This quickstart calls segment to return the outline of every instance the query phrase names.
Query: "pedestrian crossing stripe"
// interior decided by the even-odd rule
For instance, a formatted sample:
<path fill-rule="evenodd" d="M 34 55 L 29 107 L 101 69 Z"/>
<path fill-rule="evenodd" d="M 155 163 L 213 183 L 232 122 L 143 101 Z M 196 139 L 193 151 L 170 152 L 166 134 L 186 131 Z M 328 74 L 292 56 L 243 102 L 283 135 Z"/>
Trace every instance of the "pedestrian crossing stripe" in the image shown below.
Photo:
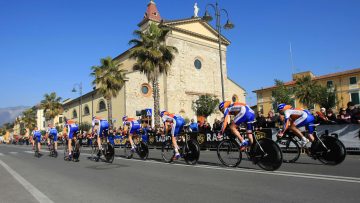
<path fill-rule="evenodd" d="M 8 152 L 11 154 L 18 154 L 18 152 Z"/>
<path fill-rule="evenodd" d="M 35 152 L 31 151 L 23 151 L 26 153 L 33 154 Z"/>

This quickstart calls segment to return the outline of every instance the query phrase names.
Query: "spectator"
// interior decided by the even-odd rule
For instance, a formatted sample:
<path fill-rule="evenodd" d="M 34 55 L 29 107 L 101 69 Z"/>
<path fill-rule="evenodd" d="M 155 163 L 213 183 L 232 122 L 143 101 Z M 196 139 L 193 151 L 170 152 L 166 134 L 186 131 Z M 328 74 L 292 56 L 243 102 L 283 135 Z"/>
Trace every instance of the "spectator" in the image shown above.
<path fill-rule="evenodd" d="M 326 109 L 326 117 L 328 120 L 329 121 L 333 123 L 336 122 L 336 115 L 334 114 L 332 109 L 328 109 L 327 111 Z"/>
<path fill-rule="evenodd" d="M 266 127 L 269 128 L 274 128 L 275 126 L 276 121 L 277 119 L 274 114 L 274 111 L 270 110 L 268 113 L 268 115 L 266 119 Z"/>
<path fill-rule="evenodd" d="M 342 109 L 341 107 L 340 112 L 337 118 L 338 122 L 339 123 L 344 124 L 351 123 L 351 117 L 343 107 Z"/>
<path fill-rule="evenodd" d="M 191 122 L 189 126 L 192 132 L 198 132 L 199 131 L 198 126 L 198 125 L 195 121 L 194 123 L 194 119 L 191 119 Z"/>
<path fill-rule="evenodd" d="M 348 101 L 347 106 L 346 112 L 350 115 L 351 119 L 351 122 L 354 123 L 360 123 L 359 121 L 360 119 L 360 110 L 359 108 L 355 108 L 355 104 L 353 102 L 349 102 Z"/>
<path fill-rule="evenodd" d="M 215 118 L 213 126 L 213 131 L 220 131 L 222 126 L 221 125 L 221 121 L 216 118 Z"/>
<path fill-rule="evenodd" d="M 211 125 L 207 122 L 206 118 L 204 121 L 203 130 L 204 132 L 208 132 L 211 131 Z"/>
<path fill-rule="evenodd" d="M 261 128 L 259 129 L 266 127 L 266 120 L 262 113 L 260 112 L 258 112 L 258 117 L 256 118 L 257 122 L 257 128 Z"/>

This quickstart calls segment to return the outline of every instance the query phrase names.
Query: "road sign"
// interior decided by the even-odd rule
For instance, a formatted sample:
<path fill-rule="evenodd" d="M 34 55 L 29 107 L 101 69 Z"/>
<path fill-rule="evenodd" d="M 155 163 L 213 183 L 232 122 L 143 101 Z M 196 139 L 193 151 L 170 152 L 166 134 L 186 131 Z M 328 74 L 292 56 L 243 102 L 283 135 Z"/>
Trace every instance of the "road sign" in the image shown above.
<path fill-rule="evenodd" d="M 146 111 L 146 116 L 151 117 L 152 115 L 152 109 L 145 109 Z"/>

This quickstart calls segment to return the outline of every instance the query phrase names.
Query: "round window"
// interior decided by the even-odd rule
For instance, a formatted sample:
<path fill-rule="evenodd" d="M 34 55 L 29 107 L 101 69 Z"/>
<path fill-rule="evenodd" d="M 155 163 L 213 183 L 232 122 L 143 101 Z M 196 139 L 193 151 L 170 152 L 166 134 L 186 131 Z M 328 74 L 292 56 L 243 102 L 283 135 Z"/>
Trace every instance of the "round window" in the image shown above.
<path fill-rule="evenodd" d="M 151 93 L 151 88 L 149 84 L 145 83 L 141 85 L 141 93 L 145 96 L 149 96 Z"/>
<path fill-rule="evenodd" d="M 196 69 L 201 69 L 202 65 L 201 61 L 198 59 L 197 58 L 194 62 L 194 65 Z"/>
<path fill-rule="evenodd" d="M 150 89 L 146 86 L 142 86 L 142 93 L 144 94 L 148 94 L 149 90 Z"/>

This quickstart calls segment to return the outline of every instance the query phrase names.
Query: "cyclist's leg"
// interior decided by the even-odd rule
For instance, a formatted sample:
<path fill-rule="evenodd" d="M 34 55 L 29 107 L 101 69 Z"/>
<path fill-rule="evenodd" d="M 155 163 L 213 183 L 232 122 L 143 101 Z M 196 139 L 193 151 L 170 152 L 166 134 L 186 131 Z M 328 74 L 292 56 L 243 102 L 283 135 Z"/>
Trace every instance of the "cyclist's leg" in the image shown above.
<path fill-rule="evenodd" d="M 54 135 L 53 140 L 54 138 L 54 150 L 58 151 L 57 150 L 57 139 L 58 141 L 57 135 Z"/>
<path fill-rule="evenodd" d="M 247 121 L 246 114 L 247 110 L 245 106 L 242 106 L 239 113 L 234 117 L 234 121 L 230 124 L 230 128 L 233 134 L 237 136 L 241 143 L 244 143 L 245 141 L 238 130 L 237 129 L 238 126 L 242 123 Z"/>
<path fill-rule="evenodd" d="M 100 126 L 100 122 L 97 130 L 97 141 L 98 149 L 101 150 L 102 150 L 102 145 L 100 144 L 102 144 L 101 140 L 102 136 L 102 130 Z"/>
<path fill-rule="evenodd" d="M 252 123 L 255 119 L 255 114 L 251 111 L 247 110 L 246 114 L 247 124 L 247 130 L 246 132 L 251 146 L 251 143 L 252 145 L 254 141 L 253 137 L 253 133 L 252 131 L 253 129 L 253 125 Z"/>
<path fill-rule="evenodd" d="M 72 153 L 72 146 L 73 132 L 69 132 L 68 139 L 68 151 L 70 157 Z"/>
<path fill-rule="evenodd" d="M 309 112 L 307 112 L 308 116 L 306 120 L 306 122 L 305 126 L 307 127 L 308 131 L 308 137 L 310 142 L 313 142 L 315 139 L 313 135 L 314 129 L 315 131 L 314 126 L 310 125 L 314 123 L 315 119 L 313 115 Z"/>
<path fill-rule="evenodd" d="M 172 125 L 171 136 L 172 134 L 172 142 L 175 152 L 175 158 L 179 158 L 180 156 L 179 151 L 179 147 L 177 143 L 177 137 L 179 134 L 185 123 L 184 119 L 182 118 L 177 118 Z"/>
<path fill-rule="evenodd" d="M 307 121 L 308 114 L 304 113 L 306 114 L 304 114 L 293 122 L 291 123 L 289 129 L 291 129 L 297 136 L 300 140 L 302 140 L 306 141 L 306 139 L 302 133 L 298 128 L 301 127 L 305 126 L 307 123 L 306 119 Z"/>
<path fill-rule="evenodd" d="M 40 136 L 36 138 L 38 140 L 37 144 L 38 146 L 38 150 L 39 154 L 41 151 L 41 136 Z"/>

